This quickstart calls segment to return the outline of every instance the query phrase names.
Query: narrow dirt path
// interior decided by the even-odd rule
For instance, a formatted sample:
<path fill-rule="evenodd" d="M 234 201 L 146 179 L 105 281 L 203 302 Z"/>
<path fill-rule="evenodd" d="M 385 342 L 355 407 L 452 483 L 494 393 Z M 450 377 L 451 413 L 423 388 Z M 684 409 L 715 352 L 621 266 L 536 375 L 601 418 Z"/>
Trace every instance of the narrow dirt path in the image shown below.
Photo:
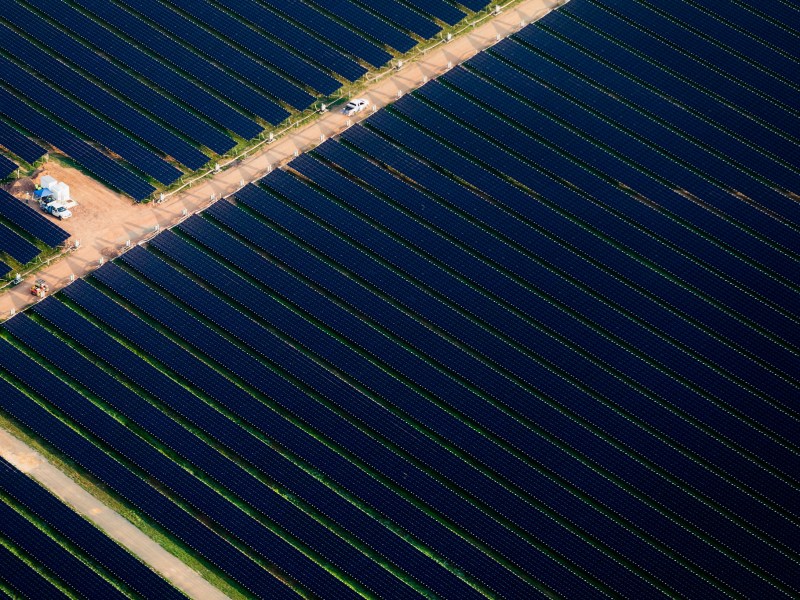
<path fill-rule="evenodd" d="M 168 552 L 127 520 L 94 497 L 50 463 L 40 454 L 6 431 L 0 428 L 0 455 L 17 468 L 31 477 L 94 524 L 160 574 L 177 588 L 196 600 L 227 600 L 226 596 L 180 560 Z"/>
<path fill-rule="evenodd" d="M 65 286 L 74 278 L 82 277 L 98 267 L 101 261 L 109 260 L 125 250 L 128 240 L 132 246 L 149 237 L 157 230 L 173 226 L 187 216 L 205 208 L 216 199 L 234 192 L 244 184 L 257 179 L 290 160 L 294 155 L 308 150 L 371 114 L 370 109 L 349 120 L 336 110 L 285 134 L 269 145 L 264 145 L 239 163 L 170 197 L 164 203 L 135 204 L 126 198 L 109 190 L 91 178 L 75 170 L 52 163 L 45 165 L 45 171 L 69 184 L 73 195 L 82 205 L 75 210 L 75 218 L 60 224 L 80 242 L 80 247 L 65 258 L 53 263 L 17 287 L 0 293 L 0 321 L 24 309 L 35 301 L 29 291 L 34 279 L 40 277 L 47 281 L 52 292 Z M 560 0 L 526 0 L 472 30 L 432 49 L 418 59 L 378 81 L 361 94 L 377 109 L 393 102 L 397 97 L 415 89 L 531 22 L 536 20 L 560 4 Z"/>

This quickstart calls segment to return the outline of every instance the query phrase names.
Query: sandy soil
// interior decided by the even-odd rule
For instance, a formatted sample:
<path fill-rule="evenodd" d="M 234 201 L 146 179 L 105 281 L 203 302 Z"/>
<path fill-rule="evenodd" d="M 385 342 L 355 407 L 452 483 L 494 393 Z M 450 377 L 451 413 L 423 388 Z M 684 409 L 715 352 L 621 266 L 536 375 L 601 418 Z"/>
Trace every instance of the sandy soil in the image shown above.
<path fill-rule="evenodd" d="M 71 242 L 78 240 L 81 246 L 61 260 L 55 261 L 17 287 L 0 292 L 0 321 L 24 309 L 36 300 L 28 291 L 34 279 L 41 276 L 54 291 L 70 283 L 72 277 L 78 278 L 88 274 L 103 262 L 125 251 L 126 240 L 133 245 L 152 236 L 157 226 L 162 229 L 172 226 L 218 199 L 235 191 L 244 184 L 257 179 L 292 159 L 295 153 L 306 151 L 372 114 L 370 109 L 349 119 L 336 110 L 325 114 L 309 124 L 291 130 L 271 144 L 263 146 L 211 178 L 202 180 L 169 197 L 162 203 L 136 204 L 130 199 L 112 191 L 89 176 L 51 161 L 45 164 L 37 176 L 48 174 L 70 185 L 71 195 L 81 205 L 73 210 L 74 218 L 58 223 L 73 236 Z M 382 107 L 444 72 L 545 14 L 559 4 L 559 0 L 527 0 L 447 43 L 437 46 L 418 59 L 378 81 L 361 95 L 369 100 L 374 110 Z M 14 193 L 24 201 L 25 191 L 32 191 L 32 182 L 28 180 L 19 183 Z"/>

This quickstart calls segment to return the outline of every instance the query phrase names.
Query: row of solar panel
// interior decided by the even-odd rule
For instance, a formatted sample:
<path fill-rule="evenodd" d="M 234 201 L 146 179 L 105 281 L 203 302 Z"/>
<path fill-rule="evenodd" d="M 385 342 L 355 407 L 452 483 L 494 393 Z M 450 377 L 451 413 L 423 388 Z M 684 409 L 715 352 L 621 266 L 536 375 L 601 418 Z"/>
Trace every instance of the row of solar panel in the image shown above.
<path fill-rule="evenodd" d="M 208 306 L 206 316 L 211 319 L 213 314 L 218 314 L 219 318 L 219 324 L 228 323 L 228 324 L 235 323 L 241 318 L 234 313 L 226 312 L 225 306 L 217 302 L 216 304 L 209 304 L 214 298 L 204 296 L 202 299 L 202 305 L 199 298 L 198 303 L 194 304 L 194 308 L 199 311 L 203 310 L 203 306 Z M 118 290 L 124 290 L 132 292 L 128 298 L 130 301 L 135 302 L 135 298 L 140 298 L 140 302 L 139 306 L 141 310 L 147 310 L 154 311 L 159 309 L 152 307 L 160 305 L 156 302 L 157 298 L 146 294 L 146 288 L 130 290 L 130 285 L 134 284 L 131 282 L 127 284 L 120 283 Z M 153 261 L 148 259 L 146 265 L 137 267 L 137 263 L 144 258 L 141 258 L 148 255 L 143 251 L 137 251 L 129 261 L 135 268 L 141 269 L 141 273 L 148 278 L 155 277 L 152 273 L 154 273 L 153 266 L 157 265 Z M 165 288 L 173 289 L 179 277 L 177 273 L 173 273 L 169 275 L 165 274 L 160 285 Z M 161 322 L 166 326 L 167 323 L 179 323 L 178 318 L 179 320 L 180 311 L 176 312 L 172 308 L 170 313 L 164 314 L 159 318 L 165 319 Z M 264 206 L 262 201 L 262 209 L 265 215 L 276 215 L 276 207 L 272 206 Z M 190 297 L 193 295 L 187 293 L 187 289 L 179 285 L 180 290 L 176 292 L 177 297 L 184 298 Z M 251 337 L 247 337 L 244 341 L 249 344 L 255 349 L 257 342 Z M 249 365 L 245 364 L 244 367 L 245 371 L 249 371 L 252 368 L 258 368 L 257 365 Z M 194 339 L 190 343 L 198 344 L 201 332 L 198 332 L 198 336 L 193 338 Z M 227 205 L 220 205 L 220 208 L 215 207 L 212 214 L 217 215 L 217 211 L 223 209 L 221 208 Z M 103 281 L 108 284 L 112 280 L 109 280 L 107 275 L 103 275 Z M 210 274 L 206 275 L 208 281 L 212 281 L 215 278 Z M 249 204 L 254 207 L 258 205 L 258 203 L 252 200 Z M 201 268 L 197 268 L 196 273 L 206 272 Z M 244 356 L 240 357 L 233 356 L 234 360 L 244 359 Z M 54 318 L 52 322 L 59 322 L 61 318 Z M 283 176 L 277 175 L 267 179 L 269 180 L 275 177 L 282 178 Z M 212 340 L 207 348 L 209 348 L 208 353 L 214 341 Z M 532 529 L 535 531 L 539 531 L 541 535 L 541 524 L 538 529 Z M 235 211 L 235 209 L 228 207 L 227 211 Z M 151 316 L 156 317 L 156 313 L 150 312 Z M 461 481 L 461 477 L 454 477 L 454 479 Z M 184 332 L 183 335 L 186 335 L 186 329 L 180 329 Z M 166 306 L 161 300 L 160 306 Z M 675 577 L 676 573 L 673 572 L 670 576 Z M 248 201 L 242 197 L 243 203 Z M 643 551 L 640 547 L 637 552 L 641 552 Z M 648 521 L 643 519 L 642 523 L 646 523 Z M 623 583 L 621 582 L 616 585 L 623 585 Z M 525 511 L 522 511 L 522 515 L 525 515 Z M 116 276 L 111 279 L 115 279 L 119 276 Z M 297 194 L 293 194 L 293 199 Z M 274 360 L 275 357 L 270 354 Z M 558 538 L 556 535 L 555 537 L 556 541 Z M 315 239 L 319 238 L 315 235 Z M 237 331 L 241 331 L 241 329 L 237 329 Z M 222 360 L 220 357 L 218 360 Z M 476 493 L 474 490 L 472 493 Z M 219 214 L 224 214 L 224 212 Z M 40 344 L 35 345 L 40 346 Z M 518 519 L 522 517 L 517 517 Z"/>
<path fill-rule="evenodd" d="M 234 315 L 227 315 L 223 312 L 220 317 L 224 319 L 229 323 L 232 318 L 236 319 Z M 162 286 L 173 285 L 173 284 L 167 282 L 174 282 L 174 277 L 167 277 L 162 284 Z M 220 310 L 220 305 L 212 306 L 212 310 Z M 267 210 L 266 213 L 269 214 L 274 214 L 275 210 Z M 182 291 L 178 296 L 185 297 L 185 291 Z M 144 272 L 149 272 L 148 270 Z M 151 298 L 147 300 L 152 300 Z"/>
<path fill-rule="evenodd" d="M 170 500 L 150 484 L 145 482 L 103 450 L 70 428 L 3 379 L 0 386 L 3 392 L 0 402 L 5 412 L 27 426 L 43 438 L 51 442 L 54 447 L 101 481 L 155 522 L 220 569 L 259 597 L 292 597 L 284 586 L 279 584 L 258 565 Z M 9 364 L 20 365 L 25 371 L 14 368 L 17 373 L 31 373 L 22 380 L 47 374 L 30 359 L 3 341 L 2 359 L 4 368 L 9 369 Z M 56 380 L 49 383 L 61 384 Z"/>
<path fill-rule="evenodd" d="M 445 585 L 453 585 L 445 578 L 443 579 L 441 573 L 439 573 L 436 578 L 429 578 L 429 580 L 434 587 L 445 587 Z M 27 340 L 31 340 L 31 331 L 24 328 L 21 330 L 15 329 L 18 327 L 25 327 L 21 324 L 12 327 L 12 331 L 17 331 L 16 335 Z M 395 597 L 396 593 L 391 591 L 391 587 L 382 586 L 378 589 L 384 590 L 383 594 L 389 594 L 390 597 Z M 39 310 L 42 306 L 46 306 L 46 303 L 38 306 Z M 364 577 L 368 576 L 369 571 L 363 575 Z M 412 562 L 409 566 L 413 567 L 415 566 Z M 32 342 L 33 344 L 38 346 L 38 343 Z M 359 532 L 359 534 L 363 534 L 366 532 Z M 263 371 L 263 368 L 259 368 L 259 370 Z M 465 548 L 469 548 L 469 546 L 465 546 Z M 151 300 L 153 298 L 147 298 Z M 341 458 L 340 460 L 337 462 L 341 462 Z M 363 480 L 363 477 L 359 478 Z M 465 590 L 469 590 L 466 587 Z M 44 340 L 38 340 L 41 341 L 46 341 Z M 17 320 L 13 322 L 18 322 Z M 372 526 L 374 527 L 374 523 Z M 454 538 L 457 540 L 458 538 Z M 417 576 L 421 576 L 421 574 Z M 300 580 L 303 581 L 303 579 Z"/>
<path fill-rule="evenodd" d="M 23 230 L 53 247 L 65 240 L 68 236 L 65 232 L 16 202 L 7 202 L 9 196 L 5 191 L 0 191 L 0 216 Z M 45 150 L 5 122 L 0 119 L 0 146 L 28 162 L 34 162 L 45 154 Z M 27 243 L 20 243 L 19 236 L 4 226 L 0 232 L 0 251 L 8 253 L 17 261 L 22 262 L 30 254 L 31 248 Z M 18 169 L 18 165 L 4 155 L 0 155 L 0 180 L 8 177 Z M 0 277 L 7 275 L 13 269 L 0 260 Z M 12 251 L 20 253 L 13 256 Z"/>
<path fill-rule="evenodd" d="M 214 482 L 202 485 L 151 449 L 5 342 L 0 366 L 110 449 L 142 469 L 212 522 L 235 535 L 247 560 L 263 558 L 313 592 L 338 595 L 347 589 L 275 538 L 267 550 L 247 528 L 261 526 L 213 493 L 234 496 L 366 590 L 393 597 L 413 594 L 402 573 L 444 597 L 470 597 L 477 593 L 464 579 L 497 596 L 531 597 L 543 590 L 570 597 L 675 595 L 769 597 L 798 594 L 798 412 L 790 400 L 798 395 L 797 277 L 792 205 L 763 182 L 797 175 L 788 164 L 761 171 L 742 155 L 766 156 L 734 135 L 719 149 L 624 101 L 628 93 L 659 111 L 661 92 L 637 84 L 638 70 L 615 76 L 628 86 L 603 101 L 581 68 L 567 75 L 540 45 L 556 40 L 577 55 L 574 44 L 552 35 L 563 17 L 549 17 L 537 28 L 530 28 L 381 113 L 235 195 L 239 207 L 223 201 L 97 272 L 94 286 L 78 281 L 63 293 L 94 321 L 127 341 L 159 366 L 155 370 L 55 298 L 33 308 L 48 327 L 19 316 L 5 327 L 51 363 L 68 354 L 66 375 L 136 423 L 141 436 L 158 442 Z M 313 520 L 166 415 L 172 410 L 319 513 Z M 33 428 L 48 427 L 74 456 L 73 440 L 11 393 L 2 405 Z M 182 388 L 196 389 L 289 453 L 264 455 L 266 446 Z M 160 412 L 93 364 L 101 360 L 166 407 Z M 207 546 L 203 555 L 241 582 L 245 573 L 226 561 L 227 545 Z M 764 218 L 730 191 L 733 181 L 771 209 Z M 344 500 L 298 467 L 312 469 L 353 499 Z M 80 457 L 94 473 L 109 459 L 95 450 Z M 137 506 L 150 496 L 146 488 L 119 488 Z M 421 554 L 417 544 L 458 570 L 460 578 Z M 170 531 L 185 513 L 175 510 L 158 515 Z M 375 553 L 364 557 L 345 541 L 350 535 Z M 413 538 L 395 536 L 368 511 Z M 87 359 L 60 340 L 77 341 Z M 675 188 L 696 195 L 690 203 Z M 370 563 L 381 556 L 385 572 Z"/>
<path fill-rule="evenodd" d="M 414 264 L 414 275 L 411 275 L 411 271 L 404 266 L 406 265 L 413 264 L 413 257 L 403 252 L 401 248 L 397 247 L 393 247 L 391 253 L 387 250 L 386 252 L 381 251 L 380 253 L 385 259 L 395 261 L 396 264 L 402 263 L 402 268 L 406 271 L 406 275 L 419 277 L 420 267 Z M 528 343 L 531 348 L 536 347 L 540 349 L 545 345 L 546 341 L 537 339 L 532 331 L 526 333 L 523 329 L 523 333 L 519 333 L 518 343 Z M 459 289 L 458 297 L 463 304 L 461 305 L 468 305 L 473 308 L 481 302 L 481 298 L 473 295 L 470 298 L 469 293 L 466 289 Z M 350 236 L 360 240 L 364 240 L 366 234 L 361 232 L 357 236 L 351 228 L 345 232 Z M 328 248 L 333 248 L 335 243 L 331 240 L 326 240 L 327 243 L 325 252 L 328 253 Z M 441 294 L 450 294 L 443 285 L 438 287 Z M 396 219 L 382 219 L 381 223 L 391 223 L 396 222 Z M 315 210 L 310 203 L 303 206 L 307 210 Z M 321 206 L 318 198 L 313 204 L 314 208 Z M 402 286 L 397 281 L 392 289 L 395 290 Z M 433 279 L 426 279 L 429 285 L 433 286 Z M 418 307 L 423 303 L 418 300 L 413 304 Z M 352 198 L 354 193 L 350 190 L 347 197 Z M 499 286 L 489 287 L 489 289 L 503 288 Z M 451 298 L 456 301 L 456 295 L 452 293 Z M 481 311 L 485 316 L 488 312 L 488 310 Z M 319 233 L 317 233 L 316 239 L 321 239 Z M 297 197 L 296 191 L 293 196 L 293 199 Z M 438 279 L 444 279 L 440 274 Z M 496 321 L 496 324 L 499 325 L 500 321 Z M 326 210 L 326 218 L 330 218 L 328 216 Z M 344 233 L 346 230 L 340 229 Z M 438 258 L 442 254 L 437 254 Z M 738 462 L 742 462 L 740 457 Z M 417 238 L 419 240 L 419 231 Z M 308 171 L 304 174 L 308 175 Z M 587 384 L 591 382 L 587 380 Z M 334 255 L 328 254 L 332 257 Z M 316 210 L 322 210 L 321 208 Z M 337 220 L 337 223 L 341 222 Z M 471 337 L 474 339 L 474 335 Z M 611 397 L 615 397 L 613 394 Z"/>
<path fill-rule="evenodd" d="M 385 43 L 400 51 L 410 50 L 416 42 L 406 31 L 430 38 L 441 29 L 430 19 L 437 16 L 452 24 L 465 14 L 444 0 L 437 0 L 424 14 L 392 0 L 378 14 L 362 3 L 344 0 L 335 6 L 298 3 L 289 7 L 279 4 L 190 2 L 174 0 L 169 5 L 155 0 L 124 8 L 113 3 L 77 0 L 78 7 L 56 0 L 32 4 L 12 1 L 2 17 L 12 28 L 1 24 L 3 47 L 16 62 L 3 58 L 3 81 L 38 114 L 34 117 L 8 106 L 4 116 L 70 155 L 104 181 L 141 201 L 154 191 L 144 178 L 132 172 L 107 169 L 103 161 L 82 151 L 81 138 L 95 140 L 147 176 L 167 185 L 178 179 L 181 171 L 161 159 L 168 155 L 194 171 L 210 160 L 197 144 L 221 155 L 236 143 L 208 120 L 249 140 L 261 130 L 259 124 L 214 95 L 222 96 L 244 112 L 275 124 L 290 115 L 281 102 L 302 110 L 309 106 L 315 97 L 306 88 L 329 95 L 341 86 L 333 73 L 354 81 L 366 71 L 356 60 L 364 59 L 379 67 L 392 57 L 378 46 Z M 49 136 L 39 135 L 26 119 L 45 119 L 42 111 L 55 116 L 72 130 Z M 33 74 L 50 83 L 52 92 L 34 84 Z M 157 86 L 155 90 L 129 71 Z M 215 33 L 224 29 L 225 40 Z"/>
<path fill-rule="evenodd" d="M 29 236 L 40 240 L 52 248 L 56 247 L 70 237 L 68 233 L 34 210 L 28 207 L 5 191 L 0 189 L 0 248 L 0 252 L 5 252 L 18 262 L 22 264 L 29 263 L 41 253 L 40 249 L 19 232 L 20 230 Z M 11 269 L 3 264 L 2 275 L 6 275 Z"/>
<path fill-rule="evenodd" d="M 528 491 L 530 493 L 537 494 L 536 490 L 540 491 L 542 500 L 547 502 L 552 501 L 554 497 L 558 497 L 563 496 L 563 493 L 558 495 L 557 488 L 554 490 L 544 482 L 538 481 L 536 477 L 530 473 L 527 473 L 526 476 L 517 479 L 518 485 L 524 486 L 529 486 Z M 510 502 L 508 517 L 509 518 L 518 522 L 522 519 L 520 526 L 523 526 L 526 519 L 530 518 L 530 515 L 526 515 L 524 510 L 515 509 L 513 502 L 507 499 L 503 499 L 498 495 L 496 506 L 504 506 L 504 502 Z M 333 243 L 333 240 L 321 237 L 320 232 L 310 228 L 308 224 L 304 224 L 301 229 L 299 224 L 296 223 L 292 230 L 309 231 L 309 236 L 313 235 L 313 239 L 318 240 L 318 243 L 326 248 L 330 248 Z M 387 290 L 387 287 L 391 287 L 391 289 L 395 290 L 399 282 L 388 279 L 386 273 L 380 279 L 384 282 L 382 288 Z M 530 439 L 519 438 L 512 440 L 517 444 L 521 444 L 517 447 L 525 448 L 530 447 L 535 448 Z M 263 210 L 265 214 L 275 215 L 278 208 L 272 205 L 263 206 Z M 496 473 L 507 473 L 509 469 L 498 468 L 498 461 L 493 461 L 492 466 Z M 428 379 L 420 383 L 420 385 L 424 385 L 426 389 L 433 390 L 437 389 Z M 543 525 L 539 524 L 537 529 L 531 525 L 529 527 L 529 531 L 544 531 L 545 529 Z M 486 449 L 484 447 L 483 460 L 486 461 L 487 459 L 492 460 L 491 455 L 487 455 Z M 454 477 L 451 480 L 455 482 L 460 482 L 464 481 L 464 476 Z M 309 272 L 316 272 L 317 267 L 308 266 L 304 271 Z M 590 520 L 587 519 L 581 522 L 588 527 L 592 527 Z M 443 353 L 435 355 L 437 360 L 442 360 Z M 462 445 L 467 442 L 459 442 L 462 449 L 466 450 L 469 447 Z M 464 411 L 467 409 L 462 404 L 459 404 L 459 410 Z M 275 245 L 272 243 L 268 246 L 271 248 L 271 252 L 274 252 Z M 351 269 L 354 267 L 348 262 L 347 268 Z M 487 421 L 492 416 L 490 412 L 486 417 Z M 331 327 L 333 325 L 329 320 L 326 324 Z M 618 585 L 624 585 L 623 581 L 620 579 Z M 479 406 L 478 409 L 474 414 L 479 414 L 480 408 Z M 362 306 L 358 306 L 358 310 L 364 310 Z M 575 481 L 580 481 L 581 477 L 576 477 Z M 646 549 L 644 550 L 640 548 L 639 551 L 646 553 Z M 319 203 L 319 199 L 317 198 L 314 203 L 315 204 Z M 352 336 L 349 329 L 348 331 L 348 337 Z M 337 288 L 342 289 L 342 285 L 340 283 Z M 510 429 L 510 434 L 514 433 L 514 429 Z M 373 298 L 371 303 L 375 304 L 375 298 Z M 352 302 L 351 298 L 347 298 L 348 302 Z M 517 392 L 516 396 L 520 396 L 520 392 Z M 473 489 L 470 493 L 477 493 Z M 563 435 L 563 428 L 561 431 L 561 435 Z M 498 392 L 497 388 L 495 388 L 495 392 Z M 439 469 L 443 468 L 440 464 Z M 332 287 L 327 286 L 329 290 Z M 561 497 L 562 502 L 565 500 Z M 505 460 L 509 460 L 507 456 Z M 583 474 L 585 478 L 587 474 Z M 543 500 L 547 498 L 551 500 Z M 549 452 L 552 453 L 552 448 Z M 296 193 L 293 197 L 296 197 Z M 521 400 L 522 403 L 525 400 Z M 485 406 L 483 410 L 486 410 Z M 537 452 L 537 456 L 540 456 Z"/>
<path fill-rule="evenodd" d="M 148 568 L 28 477 L 0 458 L 0 491 L 30 513 L 33 519 L 45 524 L 58 536 L 65 540 L 126 586 L 145 597 L 172 598 L 176 599 L 184 597 Z M 89 597 L 101 594 L 105 597 L 124 597 L 98 574 L 30 523 L 7 504 L 0 504 L 4 517 L 0 523 L 4 539 L 15 545 L 74 591 Z M 23 567 L 24 563 L 10 556 L 8 551 L 0 547 L 4 559 L 17 564 L 14 569 L 5 568 L 0 571 L 0 578 L 28 598 L 35 588 L 28 581 L 29 577 L 39 582 L 34 585 L 47 589 L 49 593 L 40 597 L 62 597 L 44 578 Z M 24 575 L 25 580 L 18 584 L 15 579 Z"/>

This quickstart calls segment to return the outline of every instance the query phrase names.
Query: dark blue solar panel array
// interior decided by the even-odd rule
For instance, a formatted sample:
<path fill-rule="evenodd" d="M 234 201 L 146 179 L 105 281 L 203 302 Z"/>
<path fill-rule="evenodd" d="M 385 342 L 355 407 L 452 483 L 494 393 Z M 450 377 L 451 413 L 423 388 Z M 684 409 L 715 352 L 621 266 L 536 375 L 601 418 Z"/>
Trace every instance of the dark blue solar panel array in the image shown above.
<path fill-rule="evenodd" d="M 0 538 L 7 540 L 31 558 L 33 562 L 41 565 L 70 588 L 83 597 L 92 598 L 125 598 L 126 596 L 110 584 L 100 575 L 34 525 L 24 516 L 13 509 L 10 505 L 0 502 Z"/>
<path fill-rule="evenodd" d="M 0 545 L 0 580 L 9 586 L 13 592 L 31 600 L 42 598 L 69 598 L 66 593 L 60 590 L 52 583 L 33 568 L 21 558 L 2 545 Z"/>
<path fill-rule="evenodd" d="M 33 163 L 45 154 L 45 150 L 40 146 L 12 127 L 4 121 L 0 120 L 0 145 L 29 163 Z"/>
<path fill-rule="evenodd" d="M 274 125 L 289 117 L 292 109 L 306 110 L 319 95 L 331 95 L 341 87 L 342 79 L 354 81 L 367 72 L 360 59 L 378 67 L 392 58 L 382 45 L 406 52 L 421 38 L 433 38 L 440 30 L 436 17 L 453 24 L 466 15 L 449 0 L 433 0 L 429 12 L 417 1 L 413 9 L 396 0 L 377 10 L 366 3 L 277 3 L 171 0 L 152 0 L 124 6 L 98 0 L 46 0 L 34 3 L 16 0 L 5 7 L 0 22 L 2 46 L 9 56 L 2 58 L 2 81 L 35 110 L 49 115 L 24 113 L 11 107 L 2 113 L 21 127 L 76 160 L 107 183 L 141 201 L 154 191 L 139 174 L 168 186 L 182 174 L 166 157 L 194 170 L 201 168 L 212 157 L 202 147 L 221 155 L 237 144 L 229 132 L 250 140 L 263 129 L 257 118 Z M 86 147 L 64 141 L 58 132 L 47 136 L 39 133 L 40 118 L 50 119 L 109 151 L 137 171 L 137 175 L 118 163 L 116 174 L 86 153 Z M 18 132 L 0 122 L 0 144 L 30 163 L 42 154 Z M 1 157 L 0 177 L 11 173 L 13 165 Z"/>
<path fill-rule="evenodd" d="M 17 168 L 17 165 L 13 161 L 2 155 L 0 155 L 0 179 L 4 179 L 14 172 Z"/>
<path fill-rule="evenodd" d="M 69 234 L 41 214 L 35 209 L 28 206 L 4 190 L 0 190 L 0 252 L 6 252 L 17 261 L 23 264 L 30 262 L 40 254 L 40 249 L 26 238 L 36 238 L 48 246 L 54 248 L 69 238 Z M 0 276 L 6 275 L 11 269 L 6 265 L 0 262 Z"/>
<path fill-rule="evenodd" d="M 293 2 L 289 3 L 276 0 L 258 0 L 273 12 L 279 15 L 307 28 L 316 35 L 335 47 L 363 60 L 374 66 L 380 66 L 391 60 L 391 54 L 377 44 L 370 41 L 349 29 L 336 20 L 303 2 Z"/>
<path fill-rule="evenodd" d="M 159 156 L 78 104 L 52 88 L 44 89 L 37 85 L 28 72 L 5 58 L 0 57 L 0 80 L 16 90 L 16 94 L 25 98 L 28 105 L 41 107 L 62 119 L 67 125 L 80 132 L 87 138 L 107 147 L 120 155 L 143 172 L 164 184 L 169 184 L 180 176 L 180 171 L 162 160 Z"/>
<path fill-rule="evenodd" d="M 12 229 L 1 223 L 0 224 L 0 251 L 9 254 L 12 258 L 20 263 L 25 264 L 33 260 L 40 252 L 37 247 Z"/>
<path fill-rule="evenodd" d="M 65 153 L 103 182 L 130 195 L 137 200 L 141 200 L 149 196 L 156 189 L 141 177 L 135 174 L 89 144 L 51 118 L 40 112 L 4 88 L 0 87 L 0 114 L 29 131 L 38 138 L 45 141 Z M 51 94 L 50 90 L 39 90 L 39 96 Z"/>
<path fill-rule="evenodd" d="M 253 595 L 267 592 L 247 578 L 268 563 L 288 586 L 264 572 L 258 582 L 289 595 L 293 586 L 328 599 L 363 593 L 393 599 L 430 592 L 440 597 L 792 598 L 800 594 L 800 244 L 798 141 L 791 136 L 800 123 L 786 93 L 800 85 L 800 72 L 787 68 L 794 57 L 762 39 L 774 22 L 764 18 L 746 32 L 735 2 L 705 29 L 663 14 L 682 2 L 576 0 L 296 160 L 99 269 L 95 274 L 4 325 L 13 340 L 0 342 L 0 371 L 90 437 L 82 438 L 2 381 L 0 405 L 193 547 L 200 534 L 176 498 L 210 524 L 200 553 Z M 348 23 L 373 37 L 371 4 L 355 0 L 324 6 L 351 11 Z M 419 2 L 387 4 L 386 20 L 412 32 Z M 285 11 L 293 27 L 310 5 L 261 3 L 272 13 Z M 82 390 L 129 422 L 128 430 L 77 391 Z M 726 44 L 725 27 L 747 36 L 748 43 Z M 160 482 L 160 494 L 137 478 L 141 472 Z M 723 87 L 710 72 L 733 76 Z M 224 530 L 237 549 L 216 536 Z M 771 53 L 781 57 L 759 71 Z"/>
<path fill-rule="evenodd" d="M 46 80 L 68 92 L 96 108 L 100 114 L 124 128 L 137 133 L 140 138 L 192 169 L 200 168 L 209 158 L 194 147 L 113 95 L 96 85 L 62 63 L 11 29 L 0 24 L 0 40 L 4 49 L 19 60 L 31 62 L 31 66 Z"/>
<path fill-rule="evenodd" d="M 334 14 L 337 19 L 347 24 L 364 34 L 382 42 L 400 52 L 405 52 L 414 47 L 415 41 L 410 35 L 366 10 L 357 3 L 350 0 L 325 0 L 325 2 L 318 2 L 314 0 L 307 2 Z"/>
<path fill-rule="evenodd" d="M 3 190 L 0 190 L 0 216 L 27 233 L 51 247 L 55 247 L 69 238 L 69 234 L 39 213 L 33 210 Z"/>
<path fill-rule="evenodd" d="M 109 455 L 107 451 L 81 436 L 19 391 L 3 378 L 0 382 L 0 405 L 6 413 L 25 425 L 102 482 L 124 499 L 229 576 L 257 597 L 268 598 L 288 598 L 295 596 L 250 558 L 241 553 L 228 541 L 219 536 L 121 463 Z M 30 379 L 40 382 L 57 395 L 64 391 L 61 382 L 41 375 L 48 375 L 33 360 L 3 342 L 3 350 L 0 354 L 3 369 L 24 381 Z M 121 451 L 126 450 L 126 436 L 112 438 L 111 447 Z M 63 399 L 78 411 L 86 399 L 77 402 L 73 394 L 65 394 Z M 95 426 L 85 428 L 95 434 Z"/>
<path fill-rule="evenodd" d="M 0 459 L 0 490 L 18 504 L 28 510 L 33 517 L 46 524 L 110 573 L 135 591 L 147 598 L 179 599 L 184 597 L 160 577 L 84 519 L 80 517 L 64 504 L 31 479 L 13 467 L 3 459 Z M 23 593 L 33 591 L 24 588 Z"/>

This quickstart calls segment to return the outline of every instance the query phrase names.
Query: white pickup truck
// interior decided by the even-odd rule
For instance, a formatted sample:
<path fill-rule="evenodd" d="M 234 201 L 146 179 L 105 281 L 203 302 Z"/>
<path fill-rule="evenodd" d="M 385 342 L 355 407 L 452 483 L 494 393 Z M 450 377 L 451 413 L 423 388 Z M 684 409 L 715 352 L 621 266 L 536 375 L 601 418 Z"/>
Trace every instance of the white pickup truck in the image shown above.
<path fill-rule="evenodd" d="M 61 220 L 71 218 L 73 215 L 69 209 L 79 205 L 78 203 L 72 200 L 63 200 L 61 201 L 54 201 L 46 203 L 42 203 L 41 206 L 42 210 Z"/>

